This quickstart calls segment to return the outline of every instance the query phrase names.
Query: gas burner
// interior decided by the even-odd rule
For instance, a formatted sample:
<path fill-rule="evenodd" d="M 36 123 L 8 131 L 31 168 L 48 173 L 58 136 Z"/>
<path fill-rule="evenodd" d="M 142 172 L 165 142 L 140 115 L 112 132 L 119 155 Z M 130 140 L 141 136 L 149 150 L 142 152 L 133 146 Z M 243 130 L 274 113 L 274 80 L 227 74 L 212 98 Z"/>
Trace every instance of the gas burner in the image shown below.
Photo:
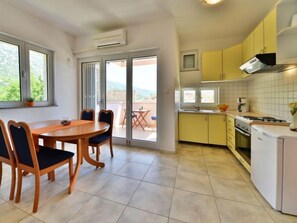
<path fill-rule="evenodd" d="M 254 124 L 267 123 L 267 124 L 270 123 L 279 124 L 284 125 L 282 124 L 288 125 L 289 123 L 285 120 L 279 119 L 272 117 L 266 116 L 262 117 L 252 116 L 237 116 L 236 119 L 238 119 L 250 125 L 250 124 Z"/>
<path fill-rule="evenodd" d="M 243 118 L 249 120 L 262 120 L 261 117 L 251 116 L 240 116 Z"/>

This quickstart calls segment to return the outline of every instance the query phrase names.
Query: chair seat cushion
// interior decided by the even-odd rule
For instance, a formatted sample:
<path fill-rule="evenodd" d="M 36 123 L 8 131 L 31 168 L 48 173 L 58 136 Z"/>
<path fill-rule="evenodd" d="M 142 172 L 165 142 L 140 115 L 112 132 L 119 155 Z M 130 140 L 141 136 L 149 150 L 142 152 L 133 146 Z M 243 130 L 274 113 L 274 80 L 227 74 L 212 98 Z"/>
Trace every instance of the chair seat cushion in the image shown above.
<path fill-rule="evenodd" d="M 55 149 L 48 148 L 43 146 L 39 146 L 39 152 L 37 153 L 37 157 L 39 165 L 39 167 L 41 170 L 48 167 L 60 162 L 68 159 L 74 156 L 74 153 L 67 151 L 66 151 Z"/>
<path fill-rule="evenodd" d="M 90 144 L 99 144 L 111 138 L 110 137 L 110 136 L 106 134 L 101 134 L 90 138 L 89 141 Z"/>

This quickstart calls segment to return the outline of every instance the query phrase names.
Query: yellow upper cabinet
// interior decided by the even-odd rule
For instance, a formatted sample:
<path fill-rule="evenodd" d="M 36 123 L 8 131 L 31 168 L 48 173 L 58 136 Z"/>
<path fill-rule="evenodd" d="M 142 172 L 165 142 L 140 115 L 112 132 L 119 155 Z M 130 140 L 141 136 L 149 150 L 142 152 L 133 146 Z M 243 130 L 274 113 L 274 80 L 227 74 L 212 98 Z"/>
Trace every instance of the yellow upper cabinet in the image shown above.
<path fill-rule="evenodd" d="M 254 36 L 252 32 L 243 42 L 242 45 L 243 55 L 242 53 L 243 57 L 243 61 L 245 62 L 249 60 L 250 58 L 254 56 Z"/>
<path fill-rule="evenodd" d="M 260 54 L 264 53 L 264 26 L 262 21 L 255 29 L 253 33 L 254 35 L 254 55 L 256 54 Z"/>
<path fill-rule="evenodd" d="M 239 44 L 223 50 L 223 79 L 225 80 L 229 80 L 242 78 L 242 72 L 239 68 L 242 64 L 243 63 L 242 56 L 242 44 Z"/>
<path fill-rule="evenodd" d="M 222 78 L 222 51 L 220 50 L 218 51 L 208 51 L 202 52 L 202 81 L 212 81 L 221 80 Z"/>
<path fill-rule="evenodd" d="M 277 43 L 276 24 L 276 8 L 274 8 L 265 18 L 263 22 L 264 23 L 263 28 L 264 26 L 264 53 L 275 53 L 277 48 Z"/>

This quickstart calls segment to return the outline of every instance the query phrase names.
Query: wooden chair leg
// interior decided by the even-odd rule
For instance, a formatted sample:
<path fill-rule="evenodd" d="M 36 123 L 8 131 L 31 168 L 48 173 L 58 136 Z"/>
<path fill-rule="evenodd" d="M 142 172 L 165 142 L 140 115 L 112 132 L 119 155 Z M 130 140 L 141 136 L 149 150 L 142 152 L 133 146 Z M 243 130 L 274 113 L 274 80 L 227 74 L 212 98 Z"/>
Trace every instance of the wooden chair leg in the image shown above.
<path fill-rule="evenodd" d="M 17 204 L 20 200 L 21 195 L 22 183 L 22 170 L 18 169 L 18 178 L 17 191 L 15 201 Z"/>
<path fill-rule="evenodd" d="M 0 162 L 0 185 L 1 187 L 2 179 L 2 162 Z"/>
<path fill-rule="evenodd" d="M 34 198 L 33 209 L 33 213 L 36 213 L 38 209 L 39 198 L 40 190 L 40 176 L 39 174 L 35 174 L 35 191 Z"/>
<path fill-rule="evenodd" d="M 98 145 L 96 148 L 96 161 L 99 161 L 100 152 L 100 148 Z"/>
<path fill-rule="evenodd" d="M 12 172 L 11 181 L 10 195 L 9 198 L 11 200 L 13 200 L 14 196 L 15 189 L 16 179 L 16 171 L 15 167 L 11 166 L 11 174 Z"/>
<path fill-rule="evenodd" d="M 73 173 L 73 160 L 71 157 L 69 160 L 69 183 L 71 184 L 72 177 Z M 70 191 L 69 192 L 70 194 Z"/>
<path fill-rule="evenodd" d="M 113 154 L 113 150 L 112 141 L 110 139 L 110 149 L 111 157 L 115 156 Z"/>

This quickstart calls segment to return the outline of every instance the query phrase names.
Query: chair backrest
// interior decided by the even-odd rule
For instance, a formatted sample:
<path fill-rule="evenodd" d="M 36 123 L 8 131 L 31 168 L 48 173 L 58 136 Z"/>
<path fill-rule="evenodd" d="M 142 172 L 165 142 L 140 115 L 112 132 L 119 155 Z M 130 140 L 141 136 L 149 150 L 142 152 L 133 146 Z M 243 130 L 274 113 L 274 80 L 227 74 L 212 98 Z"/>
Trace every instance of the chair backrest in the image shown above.
<path fill-rule="evenodd" d="M 111 136 L 112 136 L 113 124 L 114 114 L 112 110 L 100 110 L 98 118 L 99 123 L 100 122 L 105 122 L 109 124 L 110 125 L 109 130 L 104 134 L 107 134 Z"/>
<path fill-rule="evenodd" d="M 13 161 L 14 159 L 12 150 L 10 142 L 6 128 L 4 123 L 0 118 L 0 157 L 4 157 L 6 159 Z"/>
<path fill-rule="evenodd" d="M 8 121 L 8 126 L 12 143 L 15 155 L 17 165 L 21 164 L 29 166 L 33 168 L 39 168 L 37 159 L 36 152 L 32 135 L 30 128 L 27 123 L 23 122 L 18 122 L 18 123 L 12 120 Z"/>
<path fill-rule="evenodd" d="M 94 121 L 95 119 L 95 111 L 92 109 L 84 109 L 81 111 L 80 118 L 82 120 L 87 120 Z"/>

